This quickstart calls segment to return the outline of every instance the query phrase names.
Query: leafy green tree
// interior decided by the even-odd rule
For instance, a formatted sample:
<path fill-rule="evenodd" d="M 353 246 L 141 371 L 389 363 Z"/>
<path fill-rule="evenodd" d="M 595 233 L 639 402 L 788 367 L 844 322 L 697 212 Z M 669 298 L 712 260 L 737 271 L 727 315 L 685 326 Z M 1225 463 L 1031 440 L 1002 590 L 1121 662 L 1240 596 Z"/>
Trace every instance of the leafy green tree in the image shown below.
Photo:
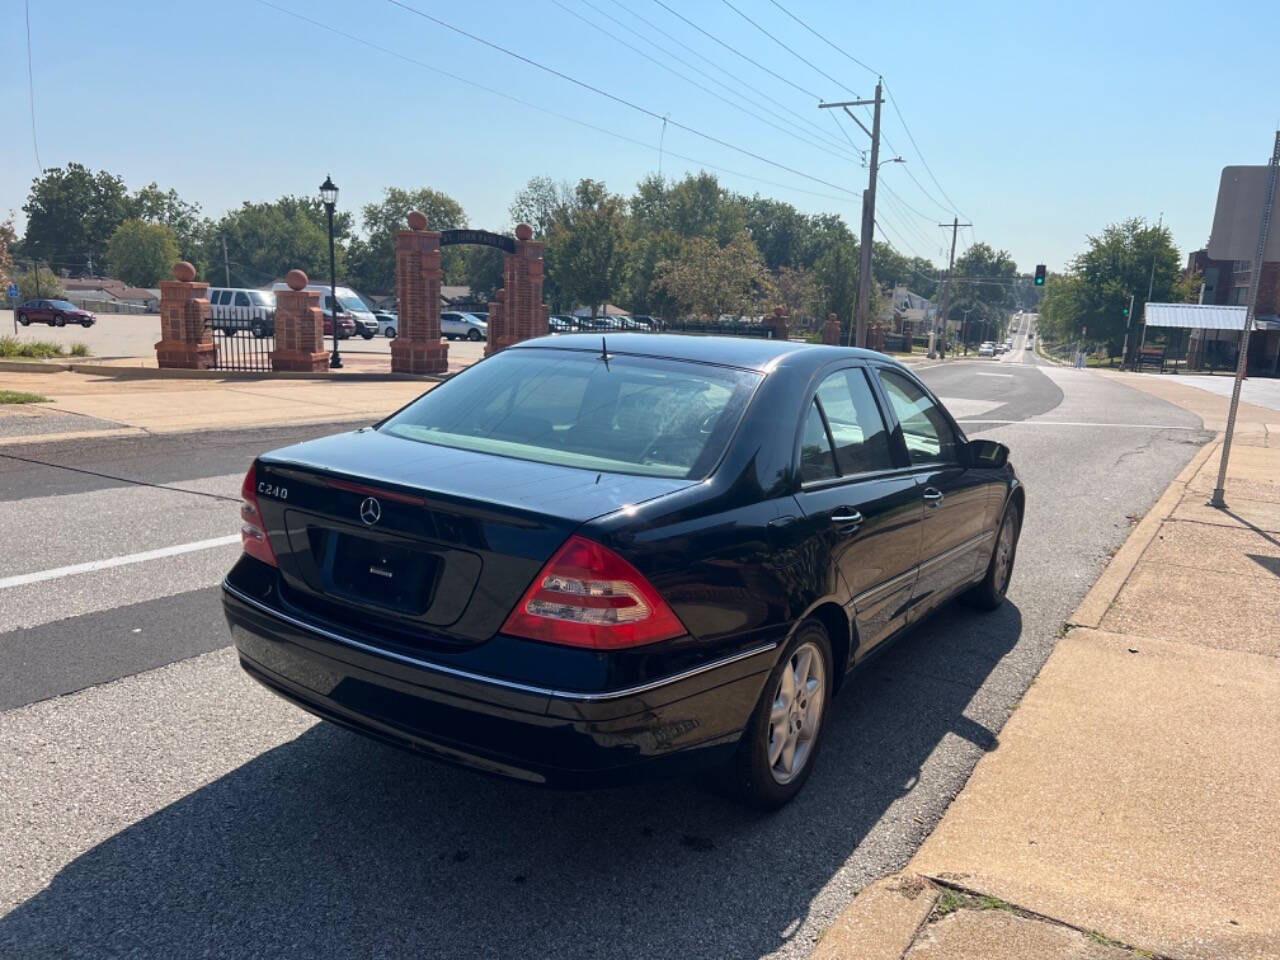
<path fill-rule="evenodd" d="M 16 234 L 13 215 L 11 213 L 6 219 L 0 222 L 0 285 L 6 288 L 11 281 L 13 262 L 13 251 L 16 241 Z"/>
<path fill-rule="evenodd" d="M 205 238 L 204 276 L 212 282 L 223 283 L 223 261 L 221 243 L 225 237 L 233 285 L 260 286 L 281 278 L 291 269 L 300 268 L 317 281 L 329 277 L 328 230 L 325 212 L 319 199 L 287 196 L 270 203 L 243 203 L 241 207 L 229 212 L 209 228 Z M 335 215 L 335 237 L 343 241 L 350 234 L 350 213 L 342 212 Z M 344 244 L 338 243 L 336 249 L 338 283 L 351 283 L 346 271 Z"/>
<path fill-rule="evenodd" d="M 562 219 L 573 199 L 573 190 L 567 181 L 557 181 L 548 176 L 535 176 L 517 193 L 509 208 L 512 227 L 520 223 L 527 223 L 533 228 L 536 239 L 544 239 L 549 236 L 555 224 Z"/>
<path fill-rule="evenodd" d="M 173 231 L 167 224 L 146 222 L 136 219 L 131 219 L 123 222 L 112 235 L 107 248 L 107 261 L 111 274 L 129 284 L 140 287 L 155 287 L 162 278 L 167 278 L 180 255 L 180 248 Z"/>
<path fill-rule="evenodd" d="M 776 286 L 780 299 L 793 321 L 808 322 L 816 319 L 821 294 L 814 273 L 802 267 L 793 267 L 783 266 L 777 271 Z"/>
<path fill-rule="evenodd" d="M 66 168 L 56 167 L 46 169 L 41 177 L 35 178 L 23 209 L 28 218 L 24 242 L 24 255 L 74 273 L 100 271 L 111 235 L 128 214 L 127 192 L 122 178 L 105 171 L 93 172 L 81 164 L 71 162 Z"/>
<path fill-rule="evenodd" d="M 594 317 L 596 308 L 622 292 L 626 275 L 627 231 L 625 204 L 621 197 L 609 193 L 603 183 L 585 178 L 575 186 L 573 199 L 561 221 L 556 222 L 548 242 L 549 260 L 554 273 L 554 281 L 567 299 L 591 306 Z"/>
<path fill-rule="evenodd" d="M 163 190 L 154 181 L 136 191 L 128 197 L 126 204 L 128 218 L 155 224 L 163 224 L 169 228 L 177 241 L 181 257 L 185 259 L 198 258 L 201 254 L 200 246 L 205 222 L 199 204 L 185 202 L 174 189 Z"/>
<path fill-rule="evenodd" d="M 722 248 L 711 236 L 693 236 L 684 240 L 678 257 L 658 264 L 656 283 L 687 313 L 717 315 L 722 313 L 741 314 L 761 312 L 776 295 L 773 279 L 751 237 L 744 229 Z"/>
<path fill-rule="evenodd" d="M 36 278 L 37 270 L 29 269 L 24 272 L 17 274 L 16 278 L 20 291 L 20 300 L 24 301 L 38 297 L 49 298 L 62 298 L 67 295 L 59 276 L 42 265 L 38 268 L 39 280 L 38 285 Z"/>
<path fill-rule="evenodd" d="M 949 319 L 959 319 L 966 309 L 983 311 L 985 316 L 992 318 L 1008 312 L 1014 306 L 1013 287 L 1017 274 L 1016 264 L 1006 251 L 997 251 L 982 242 L 971 245 L 956 261 L 954 276 L 948 307 Z"/>
<path fill-rule="evenodd" d="M 415 209 L 427 215 L 429 230 L 459 229 L 468 225 L 462 206 L 445 193 L 429 188 L 408 190 L 397 187 L 386 188 L 382 200 L 364 205 L 360 212 L 364 235 L 351 244 L 350 256 L 352 285 L 364 292 L 389 293 L 395 291 L 395 232 L 407 229 L 407 215 Z M 459 248 L 445 248 L 442 259 L 446 283 L 466 283 L 465 251 Z"/>
<path fill-rule="evenodd" d="M 846 231 L 846 238 L 833 240 L 819 257 L 814 267 L 814 273 L 818 283 L 822 299 L 821 314 L 835 313 L 843 329 L 847 331 L 853 319 L 857 299 L 858 275 L 860 269 L 858 245 Z"/>
<path fill-rule="evenodd" d="M 805 267 L 813 265 L 805 262 L 805 249 L 809 235 L 814 229 L 809 217 L 802 214 L 790 204 L 757 194 L 744 201 L 747 226 L 769 269 L 776 271 L 784 267 Z"/>

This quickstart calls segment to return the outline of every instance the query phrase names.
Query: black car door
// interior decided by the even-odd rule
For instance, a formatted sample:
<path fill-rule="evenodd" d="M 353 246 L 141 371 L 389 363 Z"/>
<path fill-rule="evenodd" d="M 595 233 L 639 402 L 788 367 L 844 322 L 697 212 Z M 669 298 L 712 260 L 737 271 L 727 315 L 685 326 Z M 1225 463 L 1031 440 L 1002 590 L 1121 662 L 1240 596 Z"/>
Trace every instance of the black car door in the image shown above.
<path fill-rule="evenodd" d="M 901 369 L 878 364 L 876 371 L 895 422 L 895 438 L 901 441 L 919 484 L 924 511 L 920 557 L 910 620 L 922 615 L 977 576 L 990 553 L 991 542 L 989 493 L 987 472 L 967 469 L 965 462 L 965 438 L 938 402 L 918 380 Z"/>
<path fill-rule="evenodd" d="M 800 488 L 795 497 L 802 513 L 805 541 L 816 546 L 815 564 L 829 567 L 832 578 L 844 585 L 844 602 L 858 629 L 854 661 L 906 622 L 920 546 L 920 526 L 923 510 L 915 477 L 892 447 L 885 417 L 865 369 L 861 364 L 824 370 L 813 385 L 801 429 L 799 457 Z"/>

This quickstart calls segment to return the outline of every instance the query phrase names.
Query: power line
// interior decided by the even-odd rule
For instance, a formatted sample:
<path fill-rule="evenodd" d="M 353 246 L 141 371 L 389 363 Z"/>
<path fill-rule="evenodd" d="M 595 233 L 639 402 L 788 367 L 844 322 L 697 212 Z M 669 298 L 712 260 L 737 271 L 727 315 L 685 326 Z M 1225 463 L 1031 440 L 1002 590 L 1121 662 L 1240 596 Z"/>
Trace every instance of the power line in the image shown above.
<path fill-rule="evenodd" d="M 723 3 L 763 34 L 828 80 L 845 90 L 856 98 L 859 94 L 829 74 L 797 52 L 740 10 L 729 0 L 722 0 Z"/>
<path fill-rule="evenodd" d="M 890 89 L 886 83 L 886 91 L 888 98 L 911 143 L 928 174 L 942 195 L 951 205 L 951 211 L 967 218 L 945 191 L 929 166 L 896 102 Z"/>
<path fill-rule="evenodd" d="M 821 99 L 817 95 L 748 56 L 729 44 L 715 36 L 693 22 L 661 0 L 654 0 L 655 3 L 697 31 L 749 63 L 772 76 L 808 97 L 812 99 Z"/>
<path fill-rule="evenodd" d="M 588 19 L 559 0 L 551 0 L 554 4 L 576 18 L 677 77 L 728 105 L 765 124 L 810 146 L 821 150 L 838 159 L 851 160 L 847 153 L 838 153 L 819 142 L 804 135 L 798 134 L 786 129 L 743 106 L 730 100 L 721 94 L 685 76 L 678 71 L 601 26 Z"/>
<path fill-rule="evenodd" d="M 533 110 L 646 149 L 655 150 L 660 149 L 652 144 L 519 98 L 504 91 L 481 84 L 469 78 L 458 75 L 294 11 L 267 0 L 256 0 L 262 5 L 363 46 Z M 707 169 L 786 190 L 846 204 L 853 202 L 847 197 L 841 197 L 767 179 L 666 150 L 666 154 Z"/>
<path fill-rule="evenodd" d="M 822 136 L 827 135 L 821 127 L 781 101 L 773 97 L 736 74 L 710 59 L 701 51 L 697 50 L 643 16 L 630 9 L 618 0 L 610 0 L 613 4 L 657 33 L 665 37 L 757 96 L 766 100 L 795 117 Z M 588 6 L 602 13 L 588 0 L 581 0 Z M 642 36 L 633 28 L 629 28 L 638 36 Z M 658 46 L 654 41 L 644 38 L 649 42 Z M 727 88 L 726 84 L 720 83 Z"/>
<path fill-rule="evenodd" d="M 399 0 L 386 0 L 390 4 L 508 56 L 645 115 L 657 121 L 665 120 L 671 125 L 708 141 L 735 151 L 756 160 L 835 190 L 855 196 L 854 192 L 818 177 L 808 174 L 710 134 L 667 117 L 654 111 L 541 63 L 417 9 Z"/>
<path fill-rule="evenodd" d="M 776 0 L 770 0 L 773 5 L 812 34 L 820 39 L 843 56 L 875 76 L 881 76 L 880 72 L 872 68 L 835 44 L 785 7 Z"/>
<path fill-rule="evenodd" d="M 32 63 L 31 35 L 30 28 L 29 0 L 24 0 L 24 5 L 26 32 L 27 71 L 28 75 L 29 103 L 33 149 L 37 166 L 42 176 L 44 169 L 40 159 L 38 144 Z"/>

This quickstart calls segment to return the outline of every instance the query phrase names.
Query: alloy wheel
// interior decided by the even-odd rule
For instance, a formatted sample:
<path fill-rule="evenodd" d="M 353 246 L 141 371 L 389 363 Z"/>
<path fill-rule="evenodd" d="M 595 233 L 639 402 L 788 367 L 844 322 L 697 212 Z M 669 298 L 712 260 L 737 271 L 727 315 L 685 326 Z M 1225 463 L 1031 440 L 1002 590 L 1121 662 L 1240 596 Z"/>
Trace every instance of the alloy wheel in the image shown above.
<path fill-rule="evenodd" d="M 821 723 L 826 688 L 824 660 L 821 653 L 813 642 L 805 642 L 794 650 L 780 676 L 774 694 L 769 724 L 768 759 L 772 776 L 778 784 L 787 784 L 802 771 L 809 760 Z"/>

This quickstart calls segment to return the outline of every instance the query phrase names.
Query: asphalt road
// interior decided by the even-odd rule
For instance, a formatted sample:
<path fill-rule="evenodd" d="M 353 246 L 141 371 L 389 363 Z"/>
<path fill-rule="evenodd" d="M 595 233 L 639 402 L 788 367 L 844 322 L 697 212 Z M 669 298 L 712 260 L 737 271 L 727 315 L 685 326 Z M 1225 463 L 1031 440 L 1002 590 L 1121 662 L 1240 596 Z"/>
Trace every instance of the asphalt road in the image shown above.
<path fill-rule="evenodd" d="M 548 791 L 442 766 L 321 723 L 266 693 L 241 674 L 228 647 L 215 585 L 236 554 L 234 543 L 76 574 L 61 568 L 235 534 L 238 481 L 252 453 L 326 430 L 318 428 L 0 448 L 0 543 L 0 563 L 0 956 L 443 957 L 800 957 L 862 885 L 903 865 L 960 790 L 1051 650 L 1061 625 L 1130 529 L 1207 437 L 1191 414 L 1089 372 L 1042 366 L 1019 344 L 1000 360 L 948 361 L 921 371 L 972 433 L 1002 440 L 1028 487 L 1028 510 L 1008 604 L 992 615 L 956 606 L 906 636 L 845 688 L 835 704 L 821 761 L 801 798 L 774 816 L 750 813 L 686 780 L 584 794 Z M 49 570 L 57 574 L 30 583 L 13 580 Z"/>

